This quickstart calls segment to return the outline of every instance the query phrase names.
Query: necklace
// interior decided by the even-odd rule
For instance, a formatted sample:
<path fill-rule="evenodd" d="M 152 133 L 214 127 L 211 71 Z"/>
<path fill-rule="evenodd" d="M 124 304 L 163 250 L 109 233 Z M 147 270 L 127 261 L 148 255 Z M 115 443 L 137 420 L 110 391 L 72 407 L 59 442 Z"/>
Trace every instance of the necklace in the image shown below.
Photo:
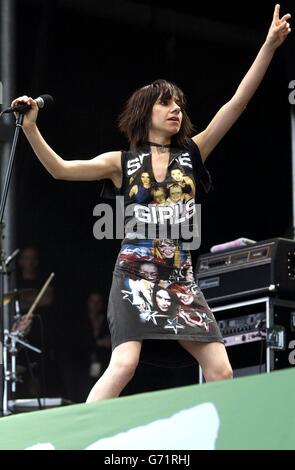
<path fill-rule="evenodd" d="M 167 152 L 167 149 L 171 149 L 171 144 L 161 144 L 148 141 L 148 144 L 151 146 L 157 147 L 157 148 L 160 153 L 164 153 Z"/>

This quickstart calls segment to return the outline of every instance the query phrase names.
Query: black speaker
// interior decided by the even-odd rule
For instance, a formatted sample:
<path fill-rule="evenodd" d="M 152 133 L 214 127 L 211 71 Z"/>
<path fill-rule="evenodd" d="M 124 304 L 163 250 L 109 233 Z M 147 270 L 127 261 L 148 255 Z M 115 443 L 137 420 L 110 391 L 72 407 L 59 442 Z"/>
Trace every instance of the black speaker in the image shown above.
<path fill-rule="evenodd" d="M 281 238 L 277 238 L 259 242 L 253 245 L 233 249 L 216 253 L 210 253 L 202 255 L 197 259 L 196 274 L 196 279 L 207 300 L 217 303 L 231 299 L 261 295 L 275 295 L 281 298 L 291 299 L 295 299 L 295 241 Z"/>

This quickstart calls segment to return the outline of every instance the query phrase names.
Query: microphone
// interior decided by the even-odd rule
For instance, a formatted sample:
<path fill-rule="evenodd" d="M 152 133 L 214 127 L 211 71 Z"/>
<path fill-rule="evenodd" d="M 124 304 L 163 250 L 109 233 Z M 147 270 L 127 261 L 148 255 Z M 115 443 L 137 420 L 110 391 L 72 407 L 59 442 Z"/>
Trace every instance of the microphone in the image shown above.
<path fill-rule="evenodd" d="M 39 109 L 41 109 L 46 108 L 54 103 L 53 97 L 48 94 L 45 94 L 41 95 L 34 100 L 37 104 Z M 7 113 L 11 113 L 16 112 L 22 114 L 26 113 L 30 108 L 31 110 L 31 105 L 25 104 L 19 104 L 19 105 L 12 107 L 7 108 L 1 112 L 1 115 Z"/>

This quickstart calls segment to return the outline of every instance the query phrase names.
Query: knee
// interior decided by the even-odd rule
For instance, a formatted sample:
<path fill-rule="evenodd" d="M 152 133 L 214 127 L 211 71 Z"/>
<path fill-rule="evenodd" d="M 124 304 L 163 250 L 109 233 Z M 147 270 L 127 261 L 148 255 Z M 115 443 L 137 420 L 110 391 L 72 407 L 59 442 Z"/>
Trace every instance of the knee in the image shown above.
<path fill-rule="evenodd" d="M 228 380 L 233 378 L 233 372 L 231 367 L 229 366 L 231 365 L 225 365 L 223 366 L 218 368 L 211 371 L 207 374 L 207 381 L 213 381 L 224 380 Z"/>
<path fill-rule="evenodd" d="M 138 359 L 136 358 L 128 358 L 120 357 L 122 358 L 117 358 L 112 361 L 111 362 L 113 371 L 115 375 L 129 380 L 132 378 L 138 365 Z"/>
<path fill-rule="evenodd" d="M 228 366 L 224 368 L 221 373 L 221 379 L 219 380 L 226 380 L 233 379 L 233 371 L 231 367 L 229 366 Z"/>

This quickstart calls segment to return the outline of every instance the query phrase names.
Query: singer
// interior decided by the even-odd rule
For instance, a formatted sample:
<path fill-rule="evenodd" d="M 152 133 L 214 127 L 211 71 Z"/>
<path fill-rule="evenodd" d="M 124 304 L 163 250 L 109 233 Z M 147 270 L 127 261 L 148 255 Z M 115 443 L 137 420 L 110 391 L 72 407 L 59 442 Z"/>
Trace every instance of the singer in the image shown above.
<path fill-rule="evenodd" d="M 206 190 L 210 190 L 210 178 L 204 166 L 205 160 L 243 112 L 262 81 L 277 48 L 281 46 L 291 31 L 289 22 L 291 15 L 286 14 L 280 18 L 280 6 L 276 4 L 271 25 L 265 40 L 254 62 L 232 97 L 216 114 L 205 130 L 192 137 L 192 124 L 186 112 L 184 94 L 177 86 L 162 79 L 136 90 L 128 101 L 119 119 L 119 129 L 127 135 L 130 146 L 130 151 L 111 151 L 86 161 L 65 161 L 50 148 L 41 135 L 36 125 L 38 106 L 32 98 L 25 96 L 14 99 L 12 107 L 22 104 L 30 105 L 31 109 L 26 112 L 23 123 L 23 130 L 35 153 L 48 172 L 56 179 L 71 180 L 88 180 L 109 179 L 125 199 L 125 205 L 135 203 L 147 208 L 153 206 L 174 206 L 194 199 L 199 183 L 203 184 Z M 108 318 L 112 341 L 112 354 L 109 366 L 90 392 L 87 402 L 117 397 L 132 377 L 138 364 L 143 340 L 161 339 L 178 341 L 202 367 L 206 381 L 232 378 L 232 371 L 220 331 L 213 314 L 193 277 L 190 254 L 183 246 L 182 238 L 133 239 L 126 233 L 115 267 L 108 308 Z"/>

